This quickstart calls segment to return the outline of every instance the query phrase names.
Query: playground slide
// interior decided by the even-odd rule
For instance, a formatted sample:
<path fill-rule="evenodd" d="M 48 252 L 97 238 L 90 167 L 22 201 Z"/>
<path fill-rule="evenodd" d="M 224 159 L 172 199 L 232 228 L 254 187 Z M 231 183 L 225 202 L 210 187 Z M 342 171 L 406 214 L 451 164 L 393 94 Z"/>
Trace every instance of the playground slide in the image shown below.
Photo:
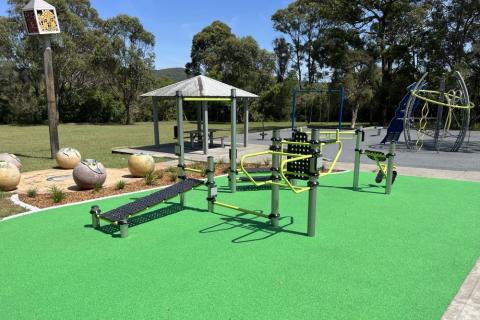
<path fill-rule="evenodd" d="M 408 101 L 411 95 L 411 90 L 415 87 L 416 83 L 413 83 L 407 87 L 407 92 L 400 102 L 398 106 L 395 111 L 395 114 L 388 127 L 386 136 L 382 139 L 381 143 L 391 142 L 392 141 L 397 142 L 400 136 L 404 129 L 404 121 L 405 113 Z M 420 102 L 417 98 L 413 107 L 414 111 Z M 424 84 L 420 85 L 419 89 L 423 89 L 427 86 L 425 82 Z"/>

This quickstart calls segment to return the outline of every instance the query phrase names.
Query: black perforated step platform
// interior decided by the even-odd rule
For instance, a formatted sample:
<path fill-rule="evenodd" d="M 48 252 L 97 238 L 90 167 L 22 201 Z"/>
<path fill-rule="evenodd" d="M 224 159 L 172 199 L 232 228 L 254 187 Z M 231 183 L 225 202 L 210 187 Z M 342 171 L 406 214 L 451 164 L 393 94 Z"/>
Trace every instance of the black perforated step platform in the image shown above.
<path fill-rule="evenodd" d="M 180 194 L 188 191 L 204 183 L 204 181 L 196 179 L 191 179 L 189 178 L 166 188 L 139 199 L 131 203 L 122 206 L 100 215 L 101 218 L 112 222 L 124 220 L 133 215 L 158 204 L 164 201 L 172 198 Z"/>
<path fill-rule="evenodd" d="M 271 172 L 271 169 L 269 168 L 248 168 L 245 170 L 249 173 L 264 173 Z"/>

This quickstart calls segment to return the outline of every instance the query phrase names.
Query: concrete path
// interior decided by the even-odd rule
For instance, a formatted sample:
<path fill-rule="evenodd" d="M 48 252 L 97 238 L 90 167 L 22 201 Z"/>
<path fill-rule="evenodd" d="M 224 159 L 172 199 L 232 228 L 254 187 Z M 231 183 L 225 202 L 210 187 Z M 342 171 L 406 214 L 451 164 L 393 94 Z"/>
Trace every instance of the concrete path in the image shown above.
<path fill-rule="evenodd" d="M 479 259 L 470 273 L 452 302 L 450 304 L 441 319 L 444 320 L 480 320 L 480 259 Z"/>

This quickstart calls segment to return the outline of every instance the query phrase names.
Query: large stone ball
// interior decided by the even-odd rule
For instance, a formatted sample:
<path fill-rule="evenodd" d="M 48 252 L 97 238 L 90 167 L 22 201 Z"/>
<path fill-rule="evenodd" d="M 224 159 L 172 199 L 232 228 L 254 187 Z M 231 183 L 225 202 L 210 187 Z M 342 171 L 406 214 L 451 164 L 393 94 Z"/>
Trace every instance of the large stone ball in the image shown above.
<path fill-rule="evenodd" d="M 16 166 L 19 170 L 21 170 L 22 164 L 19 158 L 13 154 L 7 153 L 4 153 L 0 154 L 0 161 L 5 161 L 11 163 Z"/>
<path fill-rule="evenodd" d="M 56 155 L 56 160 L 59 167 L 65 169 L 71 169 L 75 168 L 76 165 L 80 163 L 81 159 L 81 155 L 78 150 L 77 150 L 73 148 L 67 147 L 59 150 Z"/>
<path fill-rule="evenodd" d="M 148 173 L 154 171 L 155 167 L 155 162 L 153 157 L 149 155 L 145 154 L 134 154 L 129 157 L 128 162 L 128 167 L 131 174 L 135 177 L 143 177 Z"/>
<path fill-rule="evenodd" d="M 0 189 L 3 191 L 10 191 L 16 189 L 20 181 L 20 172 L 18 168 L 13 164 L 9 162 L 4 161 L 0 161 Z"/>
<path fill-rule="evenodd" d="M 97 185 L 103 185 L 106 179 L 107 175 L 106 171 L 103 165 L 95 160 L 91 159 L 86 159 L 75 166 L 73 173 L 73 178 L 78 187 L 82 189 L 93 189 Z"/>

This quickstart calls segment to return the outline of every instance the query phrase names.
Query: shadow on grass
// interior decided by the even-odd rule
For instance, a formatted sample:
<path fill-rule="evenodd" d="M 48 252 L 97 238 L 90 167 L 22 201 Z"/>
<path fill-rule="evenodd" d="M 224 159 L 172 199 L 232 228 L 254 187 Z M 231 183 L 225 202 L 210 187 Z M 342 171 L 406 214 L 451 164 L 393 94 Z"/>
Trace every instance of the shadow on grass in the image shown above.
<path fill-rule="evenodd" d="M 185 210 L 192 210 L 202 212 L 207 210 L 199 210 L 201 209 L 186 206 L 176 203 L 173 204 L 165 202 L 164 203 L 170 204 L 168 207 L 160 208 L 156 210 L 143 214 L 128 219 L 128 223 L 129 229 L 133 227 L 159 219 Z M 107 224 L 95 229 L 103 233 L 110 235 L 115 238 L 120 238 L 120 230 L 119 225 Z M 86 228 L 92 228 L 91 224 L 83 226 Z"/>
<path fill-rule="evenodd" d="M 16 156 L 19 157 L 27 158 L 38 159 L 43 159 L 52 160 L 51 157 L 45 156 L 36 156 L 23 154 L 19 153 L 15 153 Z"/>
<path fill-rule="evenodd" d="M 285 216 L 280 218 L 280 225 L 277 229 L 270 225 L 270 221 L 261 221 L 258 219 L 264 219 L 259 217 L 247 218 L 242 217 L 248 214 L 242 213 L 235 216 L 231 216 L 218 213 L 212 213 L 219 216 L 223 222 L 217 224 L 200 230 L 199 233 L 207 234 L 208 233 L 229 231 L 239 229 L 249 230 L 246 234 L 235 238 L 230 241 L 236 244 L 265 240 L 279 233 L 288 233 L 298 235 L 306 236 L 306 233 L 284 229 L 294 223 L 294 218 L 290 216 Z"/>
<path fill-rule="evenodd" d="M 384 195 L 385 191 L 385 187 L 383 185 L 369 184 L 366 188 L 364 187 L 359 187 L 359 190 L 355 191 L 353 189 L 353 187 L 348 186 L 339 186 L 323 185 L 319 185 L 318 188 L 328 188 L 339 189 L 348 190 L 353 192 L 367 193 L 380 195 Z M 376 189 L 374 190 L 369 190 L 371 189 Z"/>

